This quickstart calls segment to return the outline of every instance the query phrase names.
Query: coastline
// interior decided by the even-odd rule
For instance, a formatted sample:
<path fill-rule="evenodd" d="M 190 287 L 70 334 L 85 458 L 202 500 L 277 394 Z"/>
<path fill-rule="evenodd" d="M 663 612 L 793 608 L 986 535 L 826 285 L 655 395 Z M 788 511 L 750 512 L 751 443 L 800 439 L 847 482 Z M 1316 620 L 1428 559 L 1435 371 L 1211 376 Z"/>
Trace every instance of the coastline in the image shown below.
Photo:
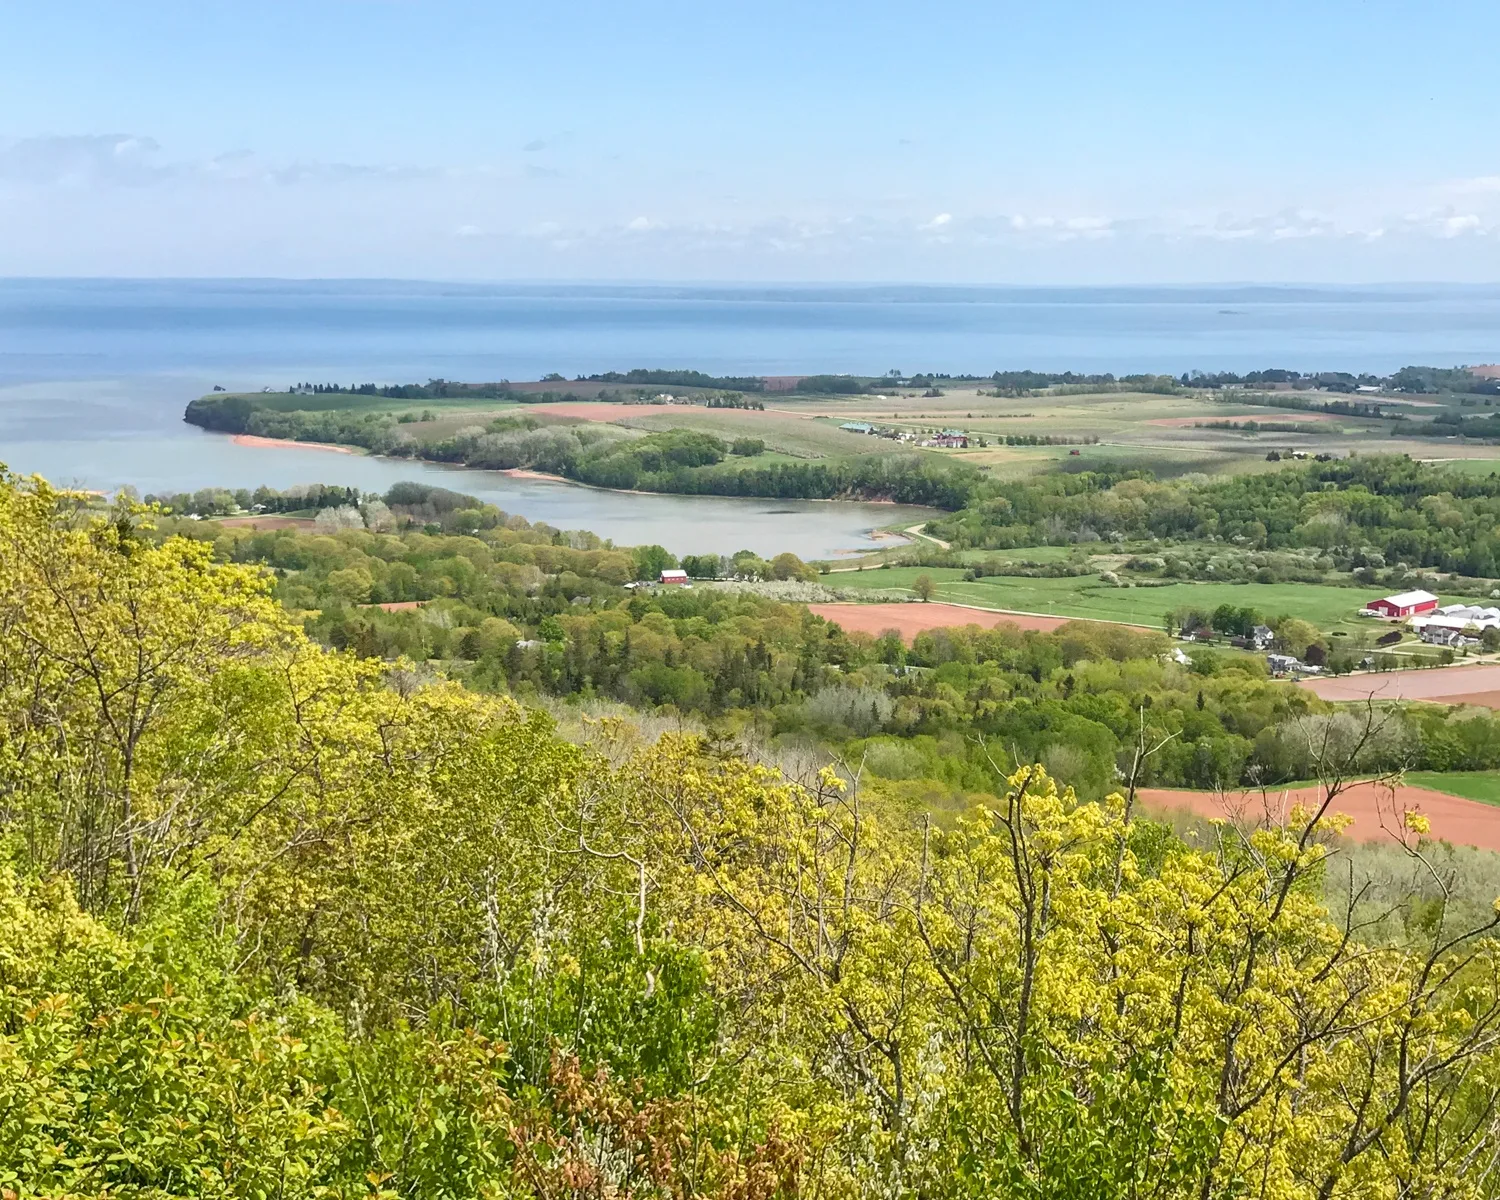
<path fill-rule="evenodd" d="M 304 448 L 348 454 L 357 454 L 357 450 L 346 446 L 330 443 L 300 441 L 293 439 L 272 438 L 245 433 L 230 434 L 233 444 L 243 446 L 261 448 Z"/>
<path fill-rule="evenodd" d="M 524 468 L 499 469 L 498 473 L 516 479 L 562 483 L 577 486 L 585 487 L 589 486 L 559 475 L 540 472 Z M 464 467 L 458 463 L 459 469 L 473 469 Z M 618 490 L 616 489 L 596 489 L 600 490 Z"/>

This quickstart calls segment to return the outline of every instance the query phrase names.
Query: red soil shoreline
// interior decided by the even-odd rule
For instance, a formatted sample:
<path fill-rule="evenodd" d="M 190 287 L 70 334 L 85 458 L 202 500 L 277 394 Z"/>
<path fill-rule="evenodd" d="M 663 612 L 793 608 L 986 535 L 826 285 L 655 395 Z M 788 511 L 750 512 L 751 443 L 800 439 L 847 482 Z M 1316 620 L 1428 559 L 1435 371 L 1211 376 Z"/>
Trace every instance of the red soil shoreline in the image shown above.
<path fill-rule="evenodd" d="M 355 450 L 349 447 L 328 443 L 300 441 L 291 439 L 272 438 L 242 433 L 231 435 L 231 440 L 238 445 L 259 448 L 302 448 L 329 451 L 346 454 L 355 454 Z"/>

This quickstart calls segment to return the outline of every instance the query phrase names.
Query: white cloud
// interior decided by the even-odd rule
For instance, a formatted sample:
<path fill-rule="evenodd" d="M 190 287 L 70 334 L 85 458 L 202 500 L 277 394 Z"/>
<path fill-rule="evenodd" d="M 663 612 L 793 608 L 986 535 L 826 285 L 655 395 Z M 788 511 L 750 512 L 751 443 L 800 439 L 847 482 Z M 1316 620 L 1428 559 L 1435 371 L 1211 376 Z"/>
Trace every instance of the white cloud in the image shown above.
<path fill-rule="evenodd" d="M 1466 233 L 1480 231 L 1483 224 L 1477 214 L 1468 214 L 1450 216 L 1443 219 L 1440 226 L 1441 236 L 1448 238 L 1456 237 Z"/>
<path fill-rule="evenodd" d="M 579 276 L 608 261 L 642 263 L 642 272 L 711 269 L 721 278 L 805 267 L 804 276 L 852 277 L 917 278 L 991 270 L 1006 279 L 1017 263 L 1043 277 L 1050 264 L 1129 264 L 1146 273 L 1175 254 L 1187 262 L 1248 264 L 1252 269 L 1219 276 L 1245 279 L 1263 264 L 1455 262 L 1467 273 L 1500 274 L 1500 200 L 1500 175 L 1323 198 L 1194 210 L 1154 207 L 1149 198 L 1118 212 L 1097 199 L 1057 202 L 1013 189 L 986 212 L 947 179 L 939 196 L 918 180 L 888 191 L 813 194 L 801 183 L 773 183 L 737 196 L 685 176 L 665 182 L 642 166 L 573 156 L 566 162 L 569 186 L 557 186 L 549 152 L 565 134 L 538 138 L 492 162 L 428 166 L 305 159 L 285 161 L 243 148 L 199 158 L 174 155 L 148 136 L 102 134 L 0 140 L 0 187 L 8 228 L 0 227 L 1 265 L 43 272 L 54 261 L 79 274 L 85 244 L 105 268 L 127 239 L 142 263 L 155 253 L 165 265 L 197 253 L 206 270 L 243 270 L 239 247 L 277 245 L 291 261 L 333 262 L 329 230 L 350 267 L 400 260 L 409 274 L 442 275 L 447 252 L 476 272 L 482 260 L 504 273 L 528 263 L 568 262 Z M 1394 278 L 1371 266 L 1367 277 Z"/>

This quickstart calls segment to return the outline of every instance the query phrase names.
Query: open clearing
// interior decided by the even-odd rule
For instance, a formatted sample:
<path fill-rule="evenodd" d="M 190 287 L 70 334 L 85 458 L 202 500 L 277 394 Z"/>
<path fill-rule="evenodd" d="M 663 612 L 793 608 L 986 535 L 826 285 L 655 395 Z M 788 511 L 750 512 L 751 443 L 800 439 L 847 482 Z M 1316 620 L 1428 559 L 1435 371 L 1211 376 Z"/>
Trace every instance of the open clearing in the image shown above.
<path fill-rule="evenodd" d="M 531 415 L 555 421 L 576 421 L 613 424 L 645 432 L 683 429 L 712 434 L 728 441 L 744 436 L 761 439 L 769 449 L 802 459 L 879 454 L 922 452 L 910 444 L 844 431 L 835 423 L 813 419 L 814 414 L 798 415 L 756 409 L 712 408 L 701 405 L 661 405 L 592 401 L 584 402 L 559 402 L 513 406 L 502 415 Z M 473 414 L 442 418 L 430 425 L 419 423 L 408 427 L 417 433 L 450 433 L 462 423 L 474 423 Z"/>
<path fill-rule="evenodd" d="M 1398 828 L 1403 811 L 1415 810 L 1429 818 L 1432 838 L 1500 852 L 1500 809 L 1481 802 L 1420 787 L 1408 786 L 1395 790 L 1368 782 L 1353 785 L 1335 799 L 1332 809 L 1354 819 L 1344 835 L 1362 841 L 1379 841 L 1392 837 L 1389 831 Z M 1314 809 L 1321 801 L 1322 792 L 1317 786 L 1283 790 L 1220 793 L 1171 789 L 1141 789 L 1137 795 L 1144 806 L 1160 811 L 1185 810 L 1204 818 L 1227 818 L 1238 824 L 1281 824 L 1295 804 Z"/>
<path fill-rule="evenodd" d="M 809 604 L 809 610 L 850 632 L 861 632 L 877 636 L 891 629 L 898 631 L 903 641 L 910 643 L 918 633 L 940 628 L 950 628 L 974 625 L 989 629 L 1003 623 L 1011 623 L 1024 630 L 1048 632 L 1070 623 L 1067 619 L 982 611 L 950 604 L 911 602 L 869 604 L 837 603 Z"/>
<path fill-rule="evenodd" d="M 253 515 L 223 518 L 215 518 L 218 524 L 228 528 L 244 528 L 257 531 L 269 531 L 293 529 L 302 530 L 312 530 L 315 526 L 315 521 L 311 518 L 264 515 Z"/>
<path fill-rule="evenodd" d="M 1489 663 L 1374 673 L 1365 673 L 1331 678 L 1303 680 L 1301 685 L 1327 701 L 1388 700 L 1422 701 L 1451 704 L 1467 703 L 1500 709 L 1500 664 Z"/>

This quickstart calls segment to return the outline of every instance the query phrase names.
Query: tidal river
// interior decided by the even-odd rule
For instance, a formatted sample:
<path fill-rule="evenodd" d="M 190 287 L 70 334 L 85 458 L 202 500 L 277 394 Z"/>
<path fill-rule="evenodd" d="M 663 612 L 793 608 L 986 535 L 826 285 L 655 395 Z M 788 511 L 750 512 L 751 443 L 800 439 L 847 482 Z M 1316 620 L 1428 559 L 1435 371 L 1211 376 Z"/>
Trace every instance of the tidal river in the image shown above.
<path fill-rule="evenodd" d="M 157 428 L 109 429 L 108 407 L 89 421 L 60 422 L 41 408 L 21 404 L 20 394 L 62 391 L 73 397 L 86 398 L 100 386 L 79 383 L 0 390 L 0 414 L 11 414 L 12 429 L 0 425 L 0 461 L 19 473 L 38 473 L 59 484 L 110 490 L 129 484 L 144 494 L 167 494 L 213 486 L 253 488 L 262 484 L 278 488 L 313 482 L 350 485 L 378 493 L 403 480 L 426 482 L 474 495 L 509 512 L 562 529 L 585 529 L 621 544 L 661 544 L 676 553 L 730 553 L 745 548 L 767 557 L 788 550 L 806 559 L 834 557 L 884 544 L 873 534 L 883 526 L 914 524 L 934 516 L 933 510 L 885 504 L 673 496 L 615 492 L 499 473 L 296 446 L 251 446 L 174 421 Z M 13 426 L 26 425 L 23 436 Z"/>

